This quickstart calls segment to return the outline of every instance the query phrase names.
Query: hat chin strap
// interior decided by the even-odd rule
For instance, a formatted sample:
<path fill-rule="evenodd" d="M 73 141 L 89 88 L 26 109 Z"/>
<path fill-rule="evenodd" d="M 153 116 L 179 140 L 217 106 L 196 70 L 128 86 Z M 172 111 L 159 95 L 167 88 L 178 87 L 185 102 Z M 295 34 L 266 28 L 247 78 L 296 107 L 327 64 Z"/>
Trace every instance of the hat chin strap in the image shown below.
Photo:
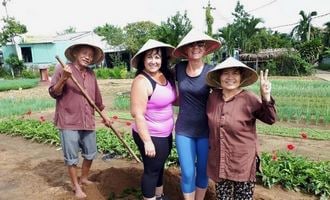
<path fill-rule="evenodd" d="M 245 79 L 242 81 L 241 82 L 239 86 L 240 88 L 242 86 L 244 82 L 246 82 L 247 79 Z"/>

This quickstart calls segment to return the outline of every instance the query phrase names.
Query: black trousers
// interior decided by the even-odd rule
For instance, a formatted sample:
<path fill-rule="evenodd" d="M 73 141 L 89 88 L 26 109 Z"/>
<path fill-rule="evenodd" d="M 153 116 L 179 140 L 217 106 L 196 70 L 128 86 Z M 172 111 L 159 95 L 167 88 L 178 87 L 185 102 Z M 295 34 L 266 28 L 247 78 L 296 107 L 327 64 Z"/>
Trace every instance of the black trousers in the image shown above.
<path fill-rule="evenodd" d="M 156 156 L 152 158 L 145 155 L 144 143 L 139 136 L 138 133 L 133 130 L 133 136 L 134 140 L 137 145 L 141 155 L 143 162 L 144 170 L 141 181 L 141 188 L 143 196 L 147 198 L 151 198 L 155 196 L 155 191 L 156 187 L 159 187 L 163 185 L 163 178 L 164 168 L 165 162 L 169 155 L 171 151 L 172 147 L 172 134 L 165 138 L 161 137 L 151 137 L 155 147 L 156 152 Z"/>

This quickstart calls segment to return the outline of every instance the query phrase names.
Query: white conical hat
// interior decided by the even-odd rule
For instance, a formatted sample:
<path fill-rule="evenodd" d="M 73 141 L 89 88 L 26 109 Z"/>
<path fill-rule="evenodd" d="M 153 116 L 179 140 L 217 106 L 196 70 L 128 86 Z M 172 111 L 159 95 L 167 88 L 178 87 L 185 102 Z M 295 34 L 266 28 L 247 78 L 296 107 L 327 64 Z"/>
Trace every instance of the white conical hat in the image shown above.
<path fill-rule="evenodd" d="M 173 52 L 173 55 L 178 58 L 187 58 L 187 55 L 184 49 L 184 45 L 185 46 L 188 44 L 199 41 L 203 41 L 206 43 L 205 48 L 206 53 L 204 54 L 206 55 L 215 51 L 219 48 L 221 47 L 221 43 L 219 41 L 212 38 L 201 31 L 200 31 L 197 29 L 192 29 L 181 41 L 178 45 Z"/>
<path fill-rule="evenodd" d="M 94 49 L 94 56 L 93 61 L 89 64 L 98 64 L 103 61 L 104 57 L 104 55 L 103 50 L 99 47 L 91 43 L 84 42 L 82 43 L 76 43 L 68 47 L 65 51 L 65 55 L 68 60 L 72 62 L 75 60 L 74 52 L 77 47 L 87 45 L 85 46 L 89 46 Z"/>
<path fill-rule="evenodd" d="M 141 48 L 133 57 L 131 60 L 131 66 L 136 68 L 142 53 L 148 50 L 156 48 L 166 48 L 167 54 L 169 56 L 171 56 L 174 49 L 174 47 L 170 45 L 156 40 L 150 39 L 141 47 Z"/>
<path fill-rule="evenodd" d="M 256 71 L 248 66 L 232 57 L 229 57 L 224 61 L 217 65 L 211 70 L 207 73 L 207 75 L 206 80 L 208 85 L 212 87 L 221 88 L 220 80 L 220 76 L 219 72 L 223 69 L 237 67 L 242 69 L 243 71 L 242 73 L 241 84 L 240 86 L 242 87 L 250 85 L 254 83 L 258 80 L 258 76 Z"/>

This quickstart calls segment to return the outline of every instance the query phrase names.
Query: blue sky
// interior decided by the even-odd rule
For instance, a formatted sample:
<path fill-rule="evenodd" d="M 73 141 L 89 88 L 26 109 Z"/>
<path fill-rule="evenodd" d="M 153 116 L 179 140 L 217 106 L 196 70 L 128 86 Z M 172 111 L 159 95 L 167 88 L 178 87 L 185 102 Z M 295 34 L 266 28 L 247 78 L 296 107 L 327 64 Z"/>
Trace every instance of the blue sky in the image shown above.
<path fill-rule="evenodd" d="M 10 0 L 7 4 L 8 14 L 14 17 L 27 26 L 28 30 L 28 34 L 41 35 L 53 35 L 71 26 L 76 27 L 77 31 L 83 31 L 92 30 L 97 26 L 103 25 L 107 23 L 123 27 L 128 23 L 145 20 L 149 20 L 159 25 L 161 21 L 166 21 L 168 17 L 173 16 L 179 10 L 182 14 L 185 9 L 194 27 L 202 30 L 206 30 L 205 19 L 205 13 L 203 7 L 207 6 L 208 0 L 103 0 L 95 0 L 91 1 L 85 0 Z M 330 21 L 330 0 L 242 0 L 240 1 L 244 6 L 245 10 L 254 16 L 263 19 L 265 23 L 261 25 L 271 28 L 287 24 L 291 24 L 299 21 L 300 17 L 298 13 L 301 9 L 308 13 L 313 11 L 317 11 L 319 15 L 329 14 L 322 17 L 316 18 L 311 21 L 314 26 L 322 26 L 325 22 Z M 210 0 L 211 5 L 216 8 L 212 13 L 214 20 L 213 30 L 215 30 L 224 26 L 228 23 L 232 22 L 233 18 L 231 14 L 234 10 L 237 0 Z M 294 25 L 272 29 L 282 32 L 290 32 Z M 6 14 L 4 7 L 0 6 L 0 16 L 4 17 Z"/>

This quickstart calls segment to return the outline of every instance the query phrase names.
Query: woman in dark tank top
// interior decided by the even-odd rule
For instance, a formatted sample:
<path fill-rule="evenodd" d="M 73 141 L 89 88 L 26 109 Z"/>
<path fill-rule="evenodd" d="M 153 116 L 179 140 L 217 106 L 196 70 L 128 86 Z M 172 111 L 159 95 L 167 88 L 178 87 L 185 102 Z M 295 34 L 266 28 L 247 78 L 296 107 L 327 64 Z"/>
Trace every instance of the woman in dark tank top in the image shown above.
<path fill-rule="evenodd" d="M 181 62 L 175 66 L 176 76 L 176 80 L 178 84 L 179 98 L 179 112 L 175 128 L 175 136 L 176 144 L 181 170 L 181 188 L 185 200 L 200 200 L 204 199 L 205 194 L 208 184 L 208 178 L 206 174 L 206 170 L 208 153 L 208 135 L 209 131 L 206 110 L 206 105 L 210 89 L 206 82 L 206 73 L 214 67 L 203 62 L 204 56 L 215 51 L 221 46 L 220 42 L 197 30 L 193 29 L 185 36 L 174 51 L 173 55 L 178 58 L 188 59 L 187 61 Z"/>

